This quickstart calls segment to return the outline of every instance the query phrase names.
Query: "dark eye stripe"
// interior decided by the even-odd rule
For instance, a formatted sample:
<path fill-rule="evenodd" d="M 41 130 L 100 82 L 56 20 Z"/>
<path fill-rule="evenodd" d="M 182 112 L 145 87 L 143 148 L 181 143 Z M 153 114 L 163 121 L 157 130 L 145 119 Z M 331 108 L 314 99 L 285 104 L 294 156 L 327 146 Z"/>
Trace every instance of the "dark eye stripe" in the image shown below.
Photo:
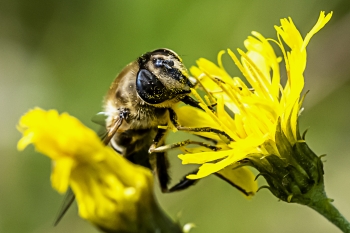
<path fill-rule="evenodd" d="M 158 49 L 156 50 L 155 50 L 149 53 L 153 54 L 152 55 L 156 54 L 160 54 L 166 56 L 172 56 L 180 62 L 181 62 L 181 58 L 174 52 L 170 50 L 166 49 Z"/>
<path fill-rule="evenodd" d="M 139 65 L 140 69 L 144 69 L 147 62 L 151 60 L 151 56 L 156 55 L 162 55 L 167 57 L 171 56 L 173 58 L 177 60 L 181 63 L 182 62 L 180 57 L 174 52 L 170 50 L 166 49 L 158 49 L 151 52 L 146 53 L 141 56 L 137 59 L 137 61 Z"/>

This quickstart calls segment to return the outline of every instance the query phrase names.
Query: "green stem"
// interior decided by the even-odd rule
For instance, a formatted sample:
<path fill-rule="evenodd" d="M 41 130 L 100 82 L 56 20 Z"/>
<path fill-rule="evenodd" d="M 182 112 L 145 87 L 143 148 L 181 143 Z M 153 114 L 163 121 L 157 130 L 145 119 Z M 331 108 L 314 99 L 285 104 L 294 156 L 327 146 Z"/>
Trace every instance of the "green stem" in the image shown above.
<path fill-rule="evenodd" d="M 139 212 L 139 215 L 135 223 L 130 228 L 128 231 L 117 229 L 107 229 L 99 227 L 104 233 L 183 233 L 179 223 L 173 221 L 161 208 L 153 196 L 151 200 L 147 200 L 147 208 L 145 208 Z"/>
<path fill-rule="evenodd" d="M 327 198 L 323 185 L 318 185 L 320 186 L 316 188 L 313 193 L 314 194 L 311 199 L 311 202 L 307 204 L 308 206 L 316 211 L 322 215 L 332 223 L 335 225 L 345 233 L 350 233 L 350 224 L 338 210 L 333 206 L 331 202 L 332 200 L 328 198 Z"/>
<path fill-rule="evenodd" d="M 147 232 L 158 233 L 156 232 L 173 233 L 181 233 L 183 232 L 179 224 L 179 223 L 174 222 L 161 208 L 158 203 L 157 204 L 155 200 L 155 204 L 153 206 L 153 215 L 152 220 L 153 218 L 152 224 L 147 218 L 148 223 L 147 226 L 149 230 L 147 230 Z"/>

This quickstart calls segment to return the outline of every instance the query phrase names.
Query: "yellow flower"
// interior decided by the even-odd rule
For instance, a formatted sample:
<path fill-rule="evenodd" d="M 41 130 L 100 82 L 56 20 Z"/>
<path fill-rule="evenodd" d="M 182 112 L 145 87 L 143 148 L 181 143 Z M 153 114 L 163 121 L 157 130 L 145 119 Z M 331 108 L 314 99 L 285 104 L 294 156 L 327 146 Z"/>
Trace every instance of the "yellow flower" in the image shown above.
<path fill-rule="evenodd" d="M 111 148 L 104 145 L 94 131 L 84 126 L 80 121 L 66 113 L 59 115 L 56 110 L 45 111 L 37 108 L 25 114 L 20 120 L 18 128 L 24 135 L 18 143 L 18 149 L 22 150 L 28 145 L 32 143 L 38 151 L 49 157 L 53 162 L 53 169 L 51 177 L 52 186 L 59 192 L 64 193 L 70 185 L 75 195 L 79 209 L 79 213 L 81 217 L 88 220 L 103 230 L 117 232 L 142 232 L 159 227 L 156 222 L 163 218 L 153 197 L 153 178 L 151 172 L 147 169 L 131 163 L 118 154 Z"/>
<path fill-rule="evenodd" d="M 211 127 L 226 132 L 233 140 L 229 140 L 224 136 L 212 133 L 194 133 L 202 136 L 216 140 L 222 149 L 216 152 L 211 151 L 207 148 L 187 149 L 188 154 L 178 155 L 184 164 L 202 164 L 197 174 L 189 175 L 189 179 L 198 179 L 220 171 L 227 167 L 234 168 L 242 164 L 239 162 L 252 155 L 257 156 L 262 159 L 269 155 L 275 155 L 281 158 L 285 152 L 276 141 L 280 131 L 292 147 L 298 140 L 298 118 L 301 108 L 302 101 L 301 94 L 304 84 L 304 78 L 303 73 L 305 69 L 307 56 L 306 49 L 311 37 L 316 33 L 330 20 L 332 13 L 326 14 L 321 12 L 318 21 L 304 39 L 295 26 L 291 18 L 281 20 L 281 26 L 275 26 L 277 33 L 277 40 L 267 39 L 257 32 L 253 32 L 244 42 L 247 52 L 238 49 L 241 60 L 228 48 L 228 53 L 245 78 L 246 82 L 237 77 L 232 77 L 225 71 L 220 58 L 225 52 L 221 51 L 218 56 L 218 65 L 202 58 L 197 61 L 197 66 L 189 69 L 207 95 L 204 100 L 193 89 L 192 94 L 199 100 L 204 111 L 185 106 L 176 110 L 181 124 L 188 127 Z M 277 56 L 270 42 L 276 43 L 282 52 L 287 80 L 285 85 L 281 84 L 281 73 L 278 65 L 283 59 Z M 212 111 L 208 106 L 216 103 L 216 111 Z M 191 118 L 186 117 L 190 111 Z M 285 43 L 290 49 L 285 48 Z"/>

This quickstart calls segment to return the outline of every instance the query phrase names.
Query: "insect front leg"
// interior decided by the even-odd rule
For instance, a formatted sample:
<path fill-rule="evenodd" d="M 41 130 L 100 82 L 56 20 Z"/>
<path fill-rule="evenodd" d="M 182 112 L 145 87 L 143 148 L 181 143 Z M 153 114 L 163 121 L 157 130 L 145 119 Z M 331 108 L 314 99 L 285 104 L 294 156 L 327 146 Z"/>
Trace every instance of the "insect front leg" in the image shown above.
<path fill-rule="evenodd" d="M 158 145 L 159 143 L 164 137 L 166 130 L 162 129 L 159 129 L 154 141 L 149 150 L 149 153 L 158 152 L 156 153 L 163 152 L 164 152 L 168 150 L 185 146 L 191 144 L 199 145 L 205 147 L 206 147 L 214 151 L 220 150 L 222 148 L 215 146 L 211 145 L 207 143 L 196 141 L 191 140 L 187 140 L 175 143 L 159 146 Z M 214 132 L 223 133 L 226 135 L 225 136 L 229 137 L 225 132 L 210 128 L 195 128 L 183 127 L 178 123 L 176 114 L 173 109 L 169 108 L 168 110 L 170 115 L 170 119 L 171 121 L 178 130 L 189 131 L 202 130 L 198 132 Z"/>
<path fill-rule="evenodd" d="M 183 131 L 202 132 L 210 132 L 215 133 L 224 137 L 229 141 L 234 141 L 226 132 L 216 129 L 209 127 L 200 127 L 196 128 L 192 127 L 187 127 L 181 126 L 177 119 L 177 116 L 174 110 L 173 109 L 169 109 L 170 119 L 173 125 L 179 130 Z"/>
<path fill-rule="evenodd" d="M 203 110 L 203 109 L 199 104 L 199 102 L 189 96 L 185 96 L 181 101 L 186 104 L 199 109 Z M 216 105 L 216 103 L 210 106 L 207 107 L 211 110 L 214 111 L 213 107 L 217 106 Z"/>
<path fill-rule="evenodd" d="M 119 109 L 119 115 L 118 113 L 117 117 L 113 118 L 112 121 L 110 128 L 108 130 L 106 135 L 103 139 L 103 143 L 106 145 L 108 145 L 108 144 L 119 128 L 122 124 L 124 120 L 128 118 L 130 113 L 129 109 L 125 108 Z"/>

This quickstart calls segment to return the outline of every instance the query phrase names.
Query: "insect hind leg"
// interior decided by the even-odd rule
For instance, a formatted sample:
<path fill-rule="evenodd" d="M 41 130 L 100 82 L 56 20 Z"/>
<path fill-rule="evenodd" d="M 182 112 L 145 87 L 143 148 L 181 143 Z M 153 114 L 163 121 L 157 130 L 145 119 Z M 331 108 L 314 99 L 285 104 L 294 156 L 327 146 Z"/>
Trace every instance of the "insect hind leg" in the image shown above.
<path fill-rule="evenodd" d="M 165 154 L 164 152 L 162 153 L 156 153 L 156 172 L 159 184 L 162 192 L 164 193 L 168 192 L 168 185 L 170 181 L 170 177 L 168 172 L 169 164 Z"/>
<path fill-rule="evenodd" d="M 168 184 L 170 181 L 170 177 L 168 174 L 168 162 L 165 157 L 165 153 L 157 153 L 157 173 L 158 179 L 161 189 L 162 193 L 170 193 L 183 190 L 186 189 L 191 186 L 196 184 L 199 180 L 193 180 L 186 178 L 186 176 L 191 174 L 195 174 L 199 171 L 197 169 L 191 172 L 186 175 L 176 184 L 170 188 L 168 188 Z"/>
<path fill-rule="evenodd" d="M 191 186 L 196 184 L 199 180 L 199 179 L 194 180 L 190 179 L 187 178 L 188 175 L 195 174 L 198 172 L 198 169 L 195 170 L 187 174 L 176 184 L 166 191 L 169 193 L 177 191 L 180 191 L 186 189 Z"/>
<path fill-rule="evenodd" d="M 166 130 L 162 129 L 158 129 L 158 131 L 148 152 L 154 154 L 156 161 L 156 167 L 155 169 L 160 187 L 163 193 L 169 193 L 177 191 L 183 190 L 193 185 L 199 181 L 197 180 L 191 180 L 186 178 L 187 175 L 197 173 L 198 170 L 193 171 L 185 176 L 175 185 L 169 189 L 168 186 L 170 179 L 169 172 L 168 174 L 169 163 L 166 157 L 166 151 L 189 144 L 197 144 L 208 147 L 214 150 L 220 149 L 218 147 L 214 146 L 201 142 L 197 142 L 189 140 L 183 141 L 184 142 L 175 143 L 167 145 L 162 145 L 164 137 Z"/>

